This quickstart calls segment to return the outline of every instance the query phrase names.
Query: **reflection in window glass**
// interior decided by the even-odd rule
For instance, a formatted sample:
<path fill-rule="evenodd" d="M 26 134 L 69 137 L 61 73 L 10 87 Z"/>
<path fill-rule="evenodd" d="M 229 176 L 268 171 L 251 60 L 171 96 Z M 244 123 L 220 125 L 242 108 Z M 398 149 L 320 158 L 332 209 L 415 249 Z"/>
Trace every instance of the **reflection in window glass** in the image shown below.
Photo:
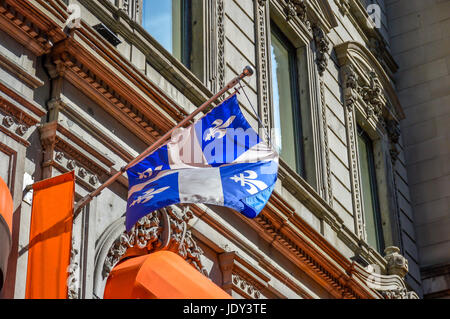
<path fill-rule="evenodd" d="M 370 245 L 380 251 L 383 249 L 381 239 L 381 233 L 380 218 L 378 206 L 378 197 L 376 183 L 375 168 L 373 154 L 372 144 L 370 139 L 364 132 L 360 131 L 358 135 L 358 144 L 361 179 L 362 196 L 364 212 L 367 241 Z"/>
<path fill-rule="evenodd" d="M 280 155 L 293 169 L 302 174 L 300 154 L 302 140 L 301 137 L 299 119 L 295 111 L 298 106 L 293 89 L 296 88 L 296 68 L 295 64 L 296 54 L 296 50 L 284 39 L 277 33 L 280 32 L 273 27 L 271 37 L 271 52 L 272 74 L 273 104 L 273 109 L 275 137 L 274 143 Z"/>
<path fill-rule="evenodd" d="M 176 58 L 183 62 L 183 22 L 183 0 L 144 0 L 143 17 L 143 27 L 148 32 L 168 51 Z"/>

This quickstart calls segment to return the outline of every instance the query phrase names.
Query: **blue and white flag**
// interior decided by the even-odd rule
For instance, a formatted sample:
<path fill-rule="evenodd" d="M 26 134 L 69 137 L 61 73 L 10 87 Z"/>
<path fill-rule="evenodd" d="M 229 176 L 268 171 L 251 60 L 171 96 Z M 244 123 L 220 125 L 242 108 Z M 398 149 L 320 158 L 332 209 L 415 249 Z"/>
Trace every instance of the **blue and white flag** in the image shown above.
<path fill-rule="evenodd" d="M 144 159 L 127 170 L 129 185 L 126 218 L 126 229 L 130 230 L 138 220 L 153 211 L 172 204 L 183 203 L 203 203 L 230 207 L 250 218 L 255 218 L 263 208 L 271 195 L 277 178 L 278 164 L 278 154 L 263 141 L 247 122 L 239 107 L 235 94 L 187 128 L 182 128 L 175 131 L 169 141 Z"/>

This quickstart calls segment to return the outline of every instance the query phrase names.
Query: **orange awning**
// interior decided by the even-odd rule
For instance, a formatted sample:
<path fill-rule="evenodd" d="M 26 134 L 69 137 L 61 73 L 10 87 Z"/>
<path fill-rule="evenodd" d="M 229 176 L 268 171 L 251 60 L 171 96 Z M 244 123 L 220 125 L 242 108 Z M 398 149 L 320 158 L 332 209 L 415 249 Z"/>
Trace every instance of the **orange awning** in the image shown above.
<path fill-rule="evenodd" d="M 104 299 L 230 299 L 231 296 L 198 271 L 181 257 L 173 252 L 167 251 L 160 251 L 151 254 L 128 259 L 118 264 L 111 272 L 107 281 L 104 294 Z"/>
<path fill-rule="evenodd" d="M 5 221 L 6 225 L 9 229 L 10 235 L 12 232 L 12 226 L 13 206 L 13 202 L 11 194 L 9 189 L 7 185 L 1 177 L 0 178 L 0 218 L 1 218 Z"/>

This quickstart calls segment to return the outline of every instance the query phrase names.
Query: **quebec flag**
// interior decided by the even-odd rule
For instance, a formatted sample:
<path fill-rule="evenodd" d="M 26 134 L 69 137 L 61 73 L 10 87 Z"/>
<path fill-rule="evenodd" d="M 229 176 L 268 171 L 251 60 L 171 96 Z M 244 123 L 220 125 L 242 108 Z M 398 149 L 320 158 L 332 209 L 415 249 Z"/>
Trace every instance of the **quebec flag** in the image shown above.
<path fill-rule="evenodd" d="M 277 178 L 278 164 L 278 154 L 263 141 L 247 122 L 239 107 L 235 94 L 188 127 L 179 129 L 173 133 L 169 141 L 151 154 L 127 170 L 129 185 L 126 218 L 126 228 L 128 232 L 138 220 L 153 211 L 172 204 L 183 203 L 202 203 L 229 207 L 250 218 L 255 218 L 263 208 L 271 195 Z"/>

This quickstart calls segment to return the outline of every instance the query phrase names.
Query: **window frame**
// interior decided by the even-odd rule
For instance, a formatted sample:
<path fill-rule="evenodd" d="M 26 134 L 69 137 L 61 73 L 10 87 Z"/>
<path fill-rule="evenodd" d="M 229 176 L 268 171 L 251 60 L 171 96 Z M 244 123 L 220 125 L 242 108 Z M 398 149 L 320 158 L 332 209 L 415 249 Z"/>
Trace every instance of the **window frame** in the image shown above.
<path fill-rule="evenodd" d="M 153 36 L 152 32 L 144 27 L 144 2 L 147 0 L 143 0 L 142 6 L 143 6 L 142 18 L 141 25 L 146 32 L 160 44 L 162 48 L 186 67 L 190 70 L 192 69 L 192 40 L 193 42 L 192 31 L 193 27 L 192 26 L 193 21 L 192 2 L 191 0 L 182 0 L 180 13 L 181 17 L 180 21 L 181 27 L 181 53 L 179 59 L 171 52 L 166 48 Z"/>
<path fill-rule="evenodd" d="M 270 36 L 274 35 L 288 51 L 288 60 L 290 73 L 291 99 L 293 111 L 293 118 L 294 136 L 300 140 L 295 145 L 296 165 L 296 169 L 294 169 L 302 178 L 306 178 L 304 155 L 303 135 L 302 118 L 300 100 L 300 89 L 298 75 L 299 69 L 297 49 L 271 18 L 270 21 Z M 271 68 L 271 81 L 273 84 L 273 73 Z M 272 107 L 272 117 L 274 117 L 274 110 Z M 270 53 L 270 59 L 272 59 L 272 55 Z M 273 86 L 271 91 L 273 92 Z M 273 100 L 273 93 L 272 97 Z"/>
<path fill-rule="evenodd" d="M 381 254 L 384 251 L 385 247 L 384 235 L 382 223 L 382 218 L 380 206 L 380 196 L 378 188 L 377 176 L 375 163 L 374 148 L 374 144 L 368 133 L 363 130 L 360 125 L 357 125 L 357 133 L 359 137 L 361 137 L 366 146 L 368 163 L 368 167 L 369 181 L 371 186 L 370 197 L 374 208 L 375 220 L 375 228 L 376 240 L 378 245 L 378 249 Z M 362 176 L 361 167 L 361 155 L 358 156 L 359 172 L 360 176 Z M 364 191 L 361 187 L 363 193 L 362 200 L 363 202 L 365 200 L 364 195 Z M 364 218 L 366 218 L 366 212 L 362 212 L 364 213 Z M 358 149 L 358 155 L 362 150 Z M 367 227 L 365 230 L 367 234 Z M 365 228 L 367 225 L 365 222 Z M 364 207 L 364 202 L 362 206 Z M 362 182 L 359 184 L 362 185 Z"/>
<path fill-rule="evenodd" d="M 181 26 L 182 30 L 181 49 L 181 63 L 186 66 L 191 71 L 191 65 L 192 43 L 193 39 L 192 34 L 192 4 L 191 0 L 182 0 L 181 15 Z"/>

